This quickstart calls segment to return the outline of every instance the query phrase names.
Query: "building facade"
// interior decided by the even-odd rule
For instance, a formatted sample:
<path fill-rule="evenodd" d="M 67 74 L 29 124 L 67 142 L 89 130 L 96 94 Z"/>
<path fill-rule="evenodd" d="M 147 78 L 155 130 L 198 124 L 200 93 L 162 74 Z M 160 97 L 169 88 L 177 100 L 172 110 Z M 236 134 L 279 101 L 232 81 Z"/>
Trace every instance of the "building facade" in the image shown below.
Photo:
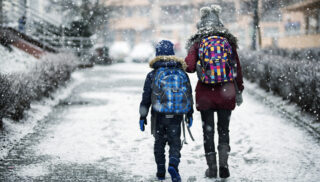
<path fill-rule="evenodd" d="M 284 35 L 280 37 L 278 43 L 279 47 L 294 48 L 311 48 L 315 47 L 320 48 L 320 0 L 306 0 L 301 2 L 293 4 L 282 9 L 286 17 L 284 19 Z"/>
<path fill-rule="evenodd" d="M 253 13 L 252 0 L 153 0 L 105 0 L 104 4 L 114 10 L 108 26 L 110 31 L 109 41 L 128 41 L 132 45 L 145 41 L 157 41 L 160 39 L 169 39 L 176 43 L 176 46 L 182 50 L 188 37 L 196 31 L 196 24 L 199 19 L 199 10 L 201 7 L 213 4 L 219 4 L 223 8 L 221 17 L 226 27 L 237 36 L 241 47 L 250 47 L 252 43 L 253 25 Z M 319 0 L 283 0 L 279 1 L 259 0 L 260 29 L 261 33 L 261 48 L 276 46 L 283 48 L 301 48 L 320 47 L 319 38 L 319 8 Z M 303 43 L 296 44 L 299 42 L 307 42 Z"/>

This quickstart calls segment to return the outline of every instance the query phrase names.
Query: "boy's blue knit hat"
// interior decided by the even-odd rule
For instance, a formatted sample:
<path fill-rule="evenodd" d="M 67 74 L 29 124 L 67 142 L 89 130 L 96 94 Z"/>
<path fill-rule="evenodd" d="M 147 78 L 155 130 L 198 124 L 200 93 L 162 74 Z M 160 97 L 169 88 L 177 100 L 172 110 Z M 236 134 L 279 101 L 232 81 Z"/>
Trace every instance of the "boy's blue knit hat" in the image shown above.
<path fill-rule="evenodd" d="M 156 56 L 168 56 L 176 54 L 174 52 L 173 46 L 174 46 L 172 42 L 168 40 L 163 40 L 159 42 L 156 46 Z"/>

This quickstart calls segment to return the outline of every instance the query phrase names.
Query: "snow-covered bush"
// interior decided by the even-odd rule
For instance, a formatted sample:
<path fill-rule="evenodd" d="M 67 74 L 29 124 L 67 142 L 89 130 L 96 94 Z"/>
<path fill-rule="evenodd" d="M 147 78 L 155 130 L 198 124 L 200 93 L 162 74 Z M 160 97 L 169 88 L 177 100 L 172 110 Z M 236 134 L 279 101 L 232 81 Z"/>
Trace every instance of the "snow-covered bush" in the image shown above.
<path fill-rule="evenodd" d="M 315 61 L 319 61 L 320 57 L 320 49 L 318 48 L 300 49 L 292 49 L 276 48 L 272 47 L 270 48 L 266 48 L 262 50 L 264 53 L 274 55 L 278 55 L 280 56 L 289 58 L 293 60 L 306 60 Z"/>
<path fill-rule="evenodd" d="M 317 61 L 304 59 L 300 60 L 296 60 L 281 56 L 267 54 L 262 51 L 258 51 L 254 52 L 241 50 L 239 53 L 243 71 L 243 75 L 248 79 L 256 82 L 263 88 L 269 91 L 272 91 L 277 94 L 298 104 L 304 110 L 315 114 L 319 121 L 320 117 L 320 69 L 320 65 Z"/>
<path fill-rule="evenodd" d="M 20 73 L 16 73 L 5 75 L 0 73 L 0 79 L 1 83 L 0 88 L 0 120 L 4 117 L 13 118 L 11 119 L 17 120 L 22 119 L 24 110 L 29 108 L 32 101 L 41 99 L 43 97 L 49 97 L 51 92 L 55 90 L 58 86 L 62 84 L 69 79 L 72 71 L 77 67 L 78 63 L 77 58 L 72 54 L 60 53 L 62 54 L 49 54 L 43 57 L 31 70 Z"/>
<path fill-rule="evenodd" d="M 12 84 L 6 75 L 2 75 L 0 74 L 0 109 L 0 120 L 4 117 L 6 112 L 11 104 L 14 100 L 13 97 L 14 97 L 12 93 L 11 88 L 10 90 Z M 1 120 L 0 122 L 1 124 Z"/>

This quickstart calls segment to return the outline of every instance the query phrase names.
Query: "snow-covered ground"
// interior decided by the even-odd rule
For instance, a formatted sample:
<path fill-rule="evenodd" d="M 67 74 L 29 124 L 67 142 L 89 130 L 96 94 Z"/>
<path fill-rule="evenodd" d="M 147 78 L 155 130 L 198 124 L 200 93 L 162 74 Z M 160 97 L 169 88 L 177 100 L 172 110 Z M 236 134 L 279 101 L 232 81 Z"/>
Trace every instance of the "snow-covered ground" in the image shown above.
<path fill-rule="evenodd" d="M 144 79 L 150 68 L 145 64 L 136 64 L 126 63 L 113 65 L 108 67 L 98 66 L 88 70 L 83 70 L 73 73 L 73 77 L 78 84 L 73 87 L 70 96 L 58 104 L 47 117 L 40 121 L 34 131 L 25 137 L 13 148 L 0 166 L 0 178 L 10 181 L 21 180 L 36 180 L 103 181 L 153 181 L 155 177 L 156 167 L 153 154 L 153 144 L 154 140 L 150 132 L 150 122 L 145 132 L 140 132 L 138 124 L 139 115 L 138 111 Z M 257 88 L 254 84 L 246 82 L 244 86 L 248 88 L 244 93 L 244 103 L 233 112 L 230 125 L 231 142 L 230 167 L 231 176 L 227 181 L 302 181 L 315 182 L 320 180 L 320 143 L 306 130 L 290 120 L 269 104 L 261 101 L 261 95 L 255 94 Z M 206 166 L 204 154 L 200 115 L 197 111 L 194 116 L 194 126 L 191 128 L 195 138 L 195 143 L 187 138 L 189 144 L 183 146 L 180 170 L 183 181 L 222 181 L 218 179 L 208 179 L 203 176 Z M 197 79 L 194 73 L 191 77 L 194 88 Z M 168 175 L 166 181 L 170 181 Z M 264 92 L 257 90 L 260 94 Z"/>
<path fill-rule="evenodd" d="M 39 60 L 34 57 L 31 55 L 13 46 L 11 46 L 12 50 L 12 52 L 11 52 L 6 48 L 1 45 L 0 46 L 0 59 L 1 57 L 0 64 L 0 73 L 11 73 L 20 72 L 28 70 L 30 70 Z"/>

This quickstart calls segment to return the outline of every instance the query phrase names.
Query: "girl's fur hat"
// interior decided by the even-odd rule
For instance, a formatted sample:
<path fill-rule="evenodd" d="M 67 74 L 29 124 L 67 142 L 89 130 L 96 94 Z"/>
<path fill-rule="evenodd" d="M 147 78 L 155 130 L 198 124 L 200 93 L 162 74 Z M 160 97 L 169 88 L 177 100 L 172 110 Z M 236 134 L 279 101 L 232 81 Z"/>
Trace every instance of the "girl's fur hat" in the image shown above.
<path fill-rule="evenodd" d="M 200 10 L 200 22 L 198 22 L 197 27 L 198 29 L 209 26 L 211 27 L 214 26 L 219 27 L 223 27 L 223 23 L 221 19 L 220 18 L 220 14 L 222 10 L 222 8 L 218 5 L 212 5 L 209 7 L 202 7 Z"/>
<path fill-rule="evenodd" d="M 238 47 L 237 40 L 235 36 L 230 33 L 228 29 L 224 27 L 222 20 L 220 18 L 220 14 L 222 10 L 220 6 L 218 5 L 213 5 L 205 7 L 204 7 L 200 9 L 200 20 L 197 24 L 197 27 L 198 31 L 188 39 L 186 47 L 188 51 L 194 43 L 199 42 L 204 38 L 215 35 L 217 36 L 221 36 L 227 38 L 227 39 L 232 46 Z"/>

